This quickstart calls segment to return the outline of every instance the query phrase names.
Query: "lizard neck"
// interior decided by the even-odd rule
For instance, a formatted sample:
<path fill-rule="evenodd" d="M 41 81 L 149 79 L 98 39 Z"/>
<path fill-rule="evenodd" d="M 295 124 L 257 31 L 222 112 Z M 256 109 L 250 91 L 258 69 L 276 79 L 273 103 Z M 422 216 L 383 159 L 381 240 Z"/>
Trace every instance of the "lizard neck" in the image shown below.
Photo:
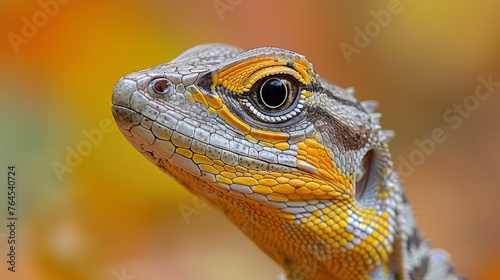
<path fill-rule="evenodd" d="M 160 161 L 159 166 L 163 171 L 174 177 L 194 194 L 200 197 L 225 214 L 229 220 L 244 232 L 263 251 L 285 269 L 289 279 L 303 280 L 342 279 L 358 279 L 366 276 L 372 279 L 391 279 L 408 280 L 431 279 L 453 279 L 451 266 L 447 265 L 447 257 L 443 252 L 431 250 L 429 244 L 422 240 L 420 233 L 416 226 L 413 212 L 405 196 L 395 173 L 388 174 L 387 190 L 392 193 L 393 201 L 382 206 L 385 211 L 395 216 L 395 229 L 390 229 L 387 222 L 383 221 L 377 213 L 361 208 L 356 208 L 346 200 L 343 208 L 349 208 L 352 216 L 367 217 L 378 226 L 371 228 L 375 231 L 387 234 L 373 235 L 380 240 L 374 242 L 371 237 L 370 242 L 348 243 L 357 241 L 350 238 L 341 227 L 344 223 L 340 215 L 330 214 L 338 212 L 339 202 L 318 201 L 315 205 L 325 205 L 316 211 L 303 222 L 291 219 L 289 214 L 246 198 L 242 194 L 225 190 L 165 161 Z M 343 247 L 336 247 L 335 238 L 342 238 L 347 240 Z M 378 243 L 386 244 L 374 250 L 373 245 Z M 351 222 L 349 231 L 354 231 L 352 219 L 345 219 Z M 328 225 L 329 229 L 319 227 L 323 223 Z M 324 234 L 337 229 L 337 234 Z M 358 225 L 363 230 L 370 226 Z M 373 251 L 377 255 L 365 255 Z M 312 226 L 308 223 L 317 224 Z M 343 213 L 348 213 L 343 209 Z"/>

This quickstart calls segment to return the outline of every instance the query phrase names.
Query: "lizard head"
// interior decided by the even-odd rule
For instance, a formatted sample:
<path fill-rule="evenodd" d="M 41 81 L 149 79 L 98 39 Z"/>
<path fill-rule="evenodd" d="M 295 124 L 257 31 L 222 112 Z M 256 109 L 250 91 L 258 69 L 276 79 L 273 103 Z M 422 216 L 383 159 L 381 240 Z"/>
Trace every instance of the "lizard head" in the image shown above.
<path fill-rule="evenodd" d="M 134 147 L 153 163 L 179 180 L 191 190 L 220 208 L 236 224 L 272 257 L 285 267 L 300 266 L 298 254 L 308 255 L 310 259 L 320 259 L 337 270 L 338 275 L 351 276 L 367 275 L 376 268 L 388 263 L 395 234 L 394 190 L 391 185 L 392 168 L 386 143 L 391 134 L 381 129 L 372 102 L 358 102 L 353 95 L 353 89 L 340 88 L 317 75 L 312 66 L 302 55 L 278 48 L 259 48 L 247 51 L 227 45 L 203 45 L 188 50 L 170 62 L 125 76 L 118 81 L 113 92 L 113 115 L 122 133 Z M 267 249 L 263 244 L 282 241 L 288 235 L 303 239 L 304 243 L 285 250 Z M 311 260 L 302 267 L 314 266 Z M 274 238 L 269 231 L 277 231 Z M 263 221 L 260 216 L 268 217 Z"/>

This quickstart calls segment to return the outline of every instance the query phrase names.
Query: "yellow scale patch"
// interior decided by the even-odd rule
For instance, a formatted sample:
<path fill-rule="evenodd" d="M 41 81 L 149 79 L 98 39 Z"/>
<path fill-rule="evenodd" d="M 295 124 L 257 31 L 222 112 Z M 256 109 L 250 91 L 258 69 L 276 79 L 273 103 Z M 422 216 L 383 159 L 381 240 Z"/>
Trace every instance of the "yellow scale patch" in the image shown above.
<path fill-rule="evenodd" d="M 227 165 L 220 161 L 216 160 L 213 161 L 205 156 L 195 155 L 193 159 L 196 163 L 200 164 L 201 169 L 215 175 L 219 175 L 220 182 L 228 184 L 233 183 L 253 187 L 253 192 L 264 195 L 271 195 L 270 199 L 278 201 L 290 201 L 320 199 L 333 199 L 331 198 L 343 199 L 352 197 L 353 193 L 353 187 L 350 179 L 345 176 L 335 165 L 332 159 L 331 151 L 326 148 L 314 139 L 308 139 L 297 144 L 299 148 L 299 154 L 298 159 L 303 160 L 317 168 L 319 174 L 312 174 L 301 172 L 296 172 L 286 173 L 263 171 L 249 170 L 240 166 L 236 167 Z M 281 142 L 274 144 L 283 149 L 289 147 L 288 143 Z M 234 170 L 234 172 L 221 172 L 221 168 Z"/>
<path fill-rule="evenodd" d="M 339 272 L 341 267 L 344 275 L 338 275 L 349 279 L 358 279 L 366 275 L 366 273 L 382 263 L 387 263 L 390 255 L 394 249 L 384 243 L 388 238 L 391 233 L 389 232 L 388 213 L 384 212 L 381 217 L 374 209 L 363 209 L 356 206 L 353 200 L 347 200 L 345 201 L 337 201 L 329 207 L 313 212 L 311 216 L 302 218 L 299 225 L 306 230 L 312 231 L 326 243 L 330 245 L 332 249 L 327 249 L 327 254 L 332 256 L 333 266 L 339 269 Z M 366 239 L 362 240 L 356 246 L 353 242 L 357 237 L 345 230 L 348 224 L 349 213 L 355 213 L 363 225 L 373 228 L 373 232 L 368 235 Z M 340 247 L 346 248 L 351 243 L 352 249 L 341 252 Z M 309 241 L 313 244 L 317 243 L 317 239 L 304 241 L 306 245 Z"/>
<path fill-rule="evenodd" d="M 259 57 L 235 65 L 218 73 L 214 79 L 214 83 L 212 87 L 214 90 L 216 85 L 220 85 L 229 90 L 241 94 L 249 91 L 255 82 L 266 76 L 278 74 L 287 74 L 293 76 L 301 83 L 308 85 L 311 83 L 311 71 L 307 62 L 297 59 L 292 60 L 293 64 L 293 68 L 286 65 L 291 62 L 289 58 L 281 57 Z"/>

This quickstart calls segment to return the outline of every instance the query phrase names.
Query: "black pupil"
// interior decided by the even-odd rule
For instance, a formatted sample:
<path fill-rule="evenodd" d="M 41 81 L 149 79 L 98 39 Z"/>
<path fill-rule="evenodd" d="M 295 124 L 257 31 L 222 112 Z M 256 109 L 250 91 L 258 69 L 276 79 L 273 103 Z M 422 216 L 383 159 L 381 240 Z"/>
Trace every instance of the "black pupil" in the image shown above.
<path fill-rule="evenodd" d="M 265 82 L 262 87 L 260 93 L 260 97 L 263 103 L 268 107 L 272 108 L 276 108 L 282 105 L 286 100 L 288 93 L 287 86 L 280 80 L 276 79 L 272 79 Z"/>

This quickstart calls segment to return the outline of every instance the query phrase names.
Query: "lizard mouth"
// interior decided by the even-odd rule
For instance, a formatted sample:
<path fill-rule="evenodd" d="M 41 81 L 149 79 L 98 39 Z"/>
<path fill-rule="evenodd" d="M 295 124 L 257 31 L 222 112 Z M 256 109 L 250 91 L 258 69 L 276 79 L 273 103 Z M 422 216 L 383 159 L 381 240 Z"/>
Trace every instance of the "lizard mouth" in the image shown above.
<path fill-rule="evenodd" d="M 142 118 L 142 116 L 134 111 L 126 107 L 119 105 L 112 105 L 112 112 L 113 116 L 118 123 L 119 126 L 127 129 L 128 131 L 132 126 L 140 124 L 139 123 Z"/>

